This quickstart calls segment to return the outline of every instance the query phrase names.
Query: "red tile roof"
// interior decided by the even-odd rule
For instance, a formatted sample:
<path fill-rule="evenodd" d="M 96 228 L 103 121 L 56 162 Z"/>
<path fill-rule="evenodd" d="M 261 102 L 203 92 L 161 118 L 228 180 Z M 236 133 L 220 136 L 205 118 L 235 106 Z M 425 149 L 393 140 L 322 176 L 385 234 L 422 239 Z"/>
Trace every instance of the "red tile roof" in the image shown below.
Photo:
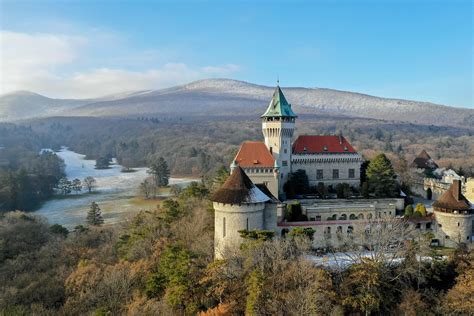
<path fill-rule="evenodd" d="M 356 153 L 356 151 L 350 144 L 343 136 L 326 135 L 322 136 L 316 135 L 300 135 L 296 140 L 293 145 L 293 154 L 303 154 L 326 153 Z"/>
<path fill-rule="evenodd" d="M 272 155 L 269 151 L 264 143 L 260 142 L 247 141 L 247 142 L 242 143 L 240 149 L 235 158 L 236 163 L 240 166 L 244 168 L 255 167 L 274 167 L 274 159 Z"/>

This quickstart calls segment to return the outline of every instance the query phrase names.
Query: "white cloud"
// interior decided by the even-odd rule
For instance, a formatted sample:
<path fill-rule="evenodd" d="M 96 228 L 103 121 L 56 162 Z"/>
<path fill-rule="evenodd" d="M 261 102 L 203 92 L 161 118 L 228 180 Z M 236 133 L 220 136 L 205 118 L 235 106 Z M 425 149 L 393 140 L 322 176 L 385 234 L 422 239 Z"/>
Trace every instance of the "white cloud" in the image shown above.
<path fill-rule="evenodd" d="M 154 89 L 169 87 L 173 85 L 186 83 L 195 80 L 215 76 L 228 75 L 239 71 L 239 66 L 233 64 L 192 67 L 183 63 L 166 63 L 160 66 L 138 71 L 100 65 L 97 56 L 107 55 L 111 49 L 95 41 L 93 36 L 86 37 L 51 34 L 30 34 L 6 31 L 0 31 L 0 94 L 16 90 L 29 90 L 52 97 L 84 98 L 95 97 L 126 91 Z M 134 52 L 130 57 L 141 55 Z M 92 59 L 95 64 L 88 65 Z M 109 60 L 101 59 L 105 64 Z"/>

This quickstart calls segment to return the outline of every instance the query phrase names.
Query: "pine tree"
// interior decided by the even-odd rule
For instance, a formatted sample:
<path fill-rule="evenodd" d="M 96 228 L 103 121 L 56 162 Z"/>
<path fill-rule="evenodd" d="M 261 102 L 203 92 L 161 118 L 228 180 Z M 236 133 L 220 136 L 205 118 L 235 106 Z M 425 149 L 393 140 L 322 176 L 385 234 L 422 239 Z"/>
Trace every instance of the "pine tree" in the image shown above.
<path fill-rule="evenodd" d="M 395 173 L 392 165 L 389 159 L 383 153 L 376 156 L 369 164 L 367 168 L 366 173 L 369 185 L 369 190 L 373 192 L 376 197 L 397 197 L 397 186 Z"/>
<path fill-rule="evenodd" d="M 88 210 L 86 221 L 88 225 L 93 226 L 100 226 L 102 225 L 104 221 L 101 212 L 100 208 L 96 202 L 92 202 L 91 205 L 89 212 Z"/>
<path fill-rule="evenodd" d="M 163 157 L 159 157 L 158 159 L 151 164 L 149 172 L 153 175 L 155 182 L 156 186 L 161 187 L 167 186 L 169 182 L 170 172 L 170 171 L 166 162 Z"/>

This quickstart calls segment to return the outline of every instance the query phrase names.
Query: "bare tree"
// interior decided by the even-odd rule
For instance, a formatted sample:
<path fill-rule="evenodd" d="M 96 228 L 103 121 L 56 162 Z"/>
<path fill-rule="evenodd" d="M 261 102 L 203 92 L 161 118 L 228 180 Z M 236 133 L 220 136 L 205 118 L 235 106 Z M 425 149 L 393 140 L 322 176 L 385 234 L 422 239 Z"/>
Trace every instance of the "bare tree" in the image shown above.
<path fill-rule="evenodd" d="M 88 176 L 83 180 L 83 184 L 86 189 L 87 189 L 90 194 L 96 186 L 96 179 L 90 176 Z"/>

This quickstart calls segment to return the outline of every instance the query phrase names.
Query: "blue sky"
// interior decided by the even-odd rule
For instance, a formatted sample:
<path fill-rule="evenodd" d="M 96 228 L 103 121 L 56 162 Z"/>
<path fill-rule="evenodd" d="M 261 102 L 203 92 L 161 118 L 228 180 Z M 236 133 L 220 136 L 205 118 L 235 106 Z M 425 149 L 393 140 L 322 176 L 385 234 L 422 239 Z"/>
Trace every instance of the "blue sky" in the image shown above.
<path fill-rule="evenodd" d="M 1 1 L 0 9 L 2 92 L 25 89 L 55 97 L 93 97 L 121 91 L 161 88 L 209 77 L 225 77 L 273 86 L 278 76 L 282 86 L 322 87 L 359 92 L 380 96 L 420 100 L 456 106 L 473 107 L 473 1 L 383 1 L 162 1 L 18 1 Z"/>

